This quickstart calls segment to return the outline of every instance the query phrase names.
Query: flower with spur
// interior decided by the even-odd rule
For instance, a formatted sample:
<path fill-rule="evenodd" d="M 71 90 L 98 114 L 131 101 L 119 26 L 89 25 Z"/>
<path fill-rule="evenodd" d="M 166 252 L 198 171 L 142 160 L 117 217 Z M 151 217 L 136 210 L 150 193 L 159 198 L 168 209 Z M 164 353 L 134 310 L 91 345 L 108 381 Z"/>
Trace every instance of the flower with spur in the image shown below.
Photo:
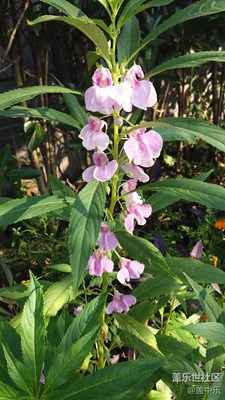
<path fill-rule="evenodd" d="M 136 220 L 139 226 L 140 225 L 144 225 L 146 222 L 146 218 L 148 218 L 151 214 L 152 210 L 151 206 L 147 204 L 143 204 L 143 202 L 137 192 L 134 192 L 127 195 L 126 194 L 126 199 L 125 201 L 127 209 L 129 213 L 126 217 L 124 221 L 126 230 L 132 233 L 134 229 L 134 221 Z"/>
<path fill-rule="evenodd" d="M 92 77 L 93 86 L 87 89 L 85 93 L 85 106 L 88 111 L 97 112 L 104 114 L 112 114 L 114 101 L 111 97 L 111 93 L 113 82 L 111 73 L 108 68 L 101 67 L 101 68 L 96 69 Z"/>
<path fill-rule="evenodd" d="M 125 295 L 120 293 L 119 291 L 115 290 L 114 297 L 113 295 L 113 300 L 109 303 L 106 309 L 106 313 L 109 314 L 113 313 L 114 311 L 120 313 L 124 312 L 122 311 L 128 312 L 130 307 L 131 306 L 135 304 L 137 300 L 136 300 L 135 296 L 131 295 Z"/>
<path fill-rule="evenodd" d="M 155 161 L 155 158 L 159 157 L 162 148 L 163 142 L 162 138 L 158 133 L 153 130 L 148 131 L 144 128 L 140 128 L 140 129 L 132 131 L 129 135 L 130 139 L 127 140 L 124 145 L 124 150 L 130 162 L 133 161 L 135 165 L 138 165 L 144 167 L 149 167 L 153 165 Z"/>
<path fill-rule="evenodd" d="M 148 182 L 150 178 L 149 177 L 144 171 L 142 168 L 136 165 L 132 162 L 130 163 L 124 163 L 121 167 L 121 169 L 125 171 L 128 176 L 132 178 L 136 181 L 139 181 L 144 183 Z"/>
<path fill-rule="evenodd" d="M 99 276 L 103 276 L 101 275 L 105 272 L 111 273 L 113 270 L 114 265 L 113 261 L 107 258 L 106 255 L 105 251 L 101 249 L 96 249 L 90 257 L 87 267 L 88 270 L 90 275 Z"/>
<path fill-rule="evenodd" d="M 127 193 L 132 191 L 136 189 L 137 183 L 134 179 L 130 179 L 128 180 L 121 185 L 122 186 L 121 195 L 127 194 Z"/>
<path fill-rule="evenodd" d="M 105 251 L 114 250 L 119 244 L 114 233 L 109 230 L 107 223 L 103 222 L 101 225 L 100 232 L 100 234 L 97 245 L 105 250 Z"/>
<path fill-rule="evenodd" d="M 103 130 L 103 129 L 107 130 L 107 123 L 94 116 L 90 116 L 89 118 L 88 116 L 88 123 L 81 131 L 78 137 L 82 139 L 82 145 L 88 150 L 92 150 L 96 148 L 96 146 L 99 150 L 103 151 L 108 147 L 109 143 L 109 138 L 107 134 Z"/>
<path fill-rule="evenodd" d="M 95 165 L 89 167 L 83 172 L 82 177 L 84 181 L 89 182 L 95 179 L 102 182 L 110 180 L 115 173 L 118 167 L 118 164 L 116 160 L 109 161 L 107 155 L 103 152 L 98 151 L 93 154 L 93 160 Z"/>
<path fill-rule="evenodd" d="M 120 260 L 121 267 L 122 267 L 118 273 L 117 274 L 117 280 L 121 283 L 123 284 L 130 281 L 130 279 L 138 279 L 143 272 L 145 267 L 144 264 L 142 264 L 135 260 L 132 261 L 132 260 L 122 257 Z"/>

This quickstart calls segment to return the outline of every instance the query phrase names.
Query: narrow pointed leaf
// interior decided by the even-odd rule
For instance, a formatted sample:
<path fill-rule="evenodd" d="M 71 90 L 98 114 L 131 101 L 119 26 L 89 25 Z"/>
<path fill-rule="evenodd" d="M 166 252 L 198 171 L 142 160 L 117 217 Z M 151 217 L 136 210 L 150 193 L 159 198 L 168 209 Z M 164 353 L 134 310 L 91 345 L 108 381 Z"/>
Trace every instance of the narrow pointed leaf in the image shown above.
<path fill-rule="evenodd" d="M 127 65 L 130 60 L 134 58 L 137 53 L 153 40 L 161 34 L 166 31 L 170 28 L 175 26 L 183 22 L 205 16 L 206 15 L 210 15 L 221 12 L 225 11 L 225 5 L 224 0 L 219 0 L 215 1 L 209 0 L 201 0 L 196 3 L 192 4 L 185 8 L 180 10 L 159 25 L 150 32 L 145 38 L 140 45 L 130 57 L 127 61 Z"/>
<path fill-rule="evenodd" d="M 139 399 L 149 387 L 151 390 L 151 377 L 153 373 L 163 366 L 165 358 L 156 357 L 148 360 L 137 360 L 130 362 L 119 363 L 119 364 L 107 367 L 77 380 L 73 387 L 67 390 L 56 392 L 61 400 L 86 400 L 88 399 L 101 400 L 105 399 L 110 400 L 130 400 L 135 395 L 134 399 Z M 54 394 L 50 394 L 44 397 L 44 400 L 55 400 Z M 138 385 L 138 394 L 136 388 Z"/>
<path fill-rule="evenodd" d="M 201 65 L 202 64 L 212 61 L 219 62 L 225 62 L 225 51 L 207 51 L 203 52 L 200 52 L 188 54 L 174 58 L 163 63 L 159 65 L 152 70 L 148 73 L 145 76 L 146 79 L 153 76 L 165 71 L 172 69 L 184 68 L 191 67 L 193 68 Z"/>
<path fill-rule="evenodd" d="M 49 212 L 57 210 L 66 208 L 74 203 L 74 197 L 68 197 L 64 198 L 53 195 L 50 196 L 46 195 L 42 195 L 44 196 L 27 197 L 19 199 L 8 199 L 1 205 L 0 210 L 0 226 L 9 225 L 23 220 L 28 219 L 42 215 Z"/>
<path fill-rule="evenodd" d="M 100 323 L 96 328 L 96 326 L 87 334 L 83 336 L 74 343 L 72 345 L 66 352 L 64 351 L 60 352 L 53 361 L 51 366 L 47 375 L 44 390 L 45 394 L 46 393 L 60 386 L 64 383 L 71 378 L 71 374 L 81 367 L 83 361 L 88 354 L 96 339 L 100 327 Z"/>
<path fill-rule="evenodd" d="M 107 39 L 102 30 L 97 26 L 96 26 L 92 20 L 86 17 L 74 18 L 76 17 L 60 17 L 48 15 L 39 17 L 30 23 L 32 25 L 43 22 L 54 21 L 59 21 L 64 22 L 76 28 L 85 34 L 96 46 L 99 51 L 100 51 L 101 55 L 105 60 L 109 66 L 111 65 L 108 47 Z"/>
<path fill-rule="evenodd" d="M 34 108 L 36 109 L 19 106 L 15 106 L 3 111 L 0 111 L 0 116 L 10 117 L 13 118 L 22 118 L 27 117 L 37 119 L 44 119 L 55 123 L 59 123 L 71 126 L 79 129 L 80 126 L 78 122 L 73 118 L 65 113 L 49 108 Z"/>
<path fill-rule="evenodd" d="M 32 395 L 33 393 L 30 383 L 30 376 L 28 372 L 24 367 L 23 363 L 16 358 L 9 349 L 8 347 L 3 345 L 4 352 L 6 361 L 7 363 L 8 371 L 9 375 L 12 380 L 18 387 L 19 388 Z"/>
<path fill-rule="evenodd" d="M 71 300 L 72 297 L 73 299 L 72 280 L 72 276 L 70 273 L 69 275 L 65 277 L 58 282 L 53 283 L 50 287 L 45 293 L 44 296 L 44 314 L 46 317 L 50 317 L 56 315 L 58 311 L 62 308 L 64 304 Z"/>
<path fill-rule="evenodd" d="M 96 244 L 99 234 L 105 205 L 106 189 L 105 185 L 97 181 L 93 180 L 81 191 L 77 197 L 74 207 L 72 210 L 69 227 L 69 239 L 70 257 L 74 286 L 74 290 L 77 290 L 84 277 L 89 258 Z"/>
<path fill-rule="evenodd" d="M 19 393 L 14 389 L 10 386 L 0 381 L 0 400 L 17 400 L 21 398 Z"/>
<path fill-rule="evenodd" d="M 225 325 L 217 322 L 207 322 L 203 323 L 197 323 L 193 325 L 185 326 L 181 327 L 181 329 L 185 330 L 194 334 L 202 336 L 207 339 L 210 340 L 214 341 L 220 344 L 225 345 Z"/>
<path fill-rule="evenodd" d="M 85 16 L 85 15 L 80 9 L 69 2 L 70 1 L 64 0 L 41 0 L 41 2 L 43 2 L 57 9 L 67 15 L 75 18 Z"/>
<path fill-rule="evenodd" d="M 121 231 L 119 232 L 115 232 L 116 237 L 123 248 L 128 254 L 128 256 L 143 263 L 145 266 L 145 272 L 152 273 L 156 273 L 162 275 L 171 276 L 172 274 L 168 267 L 164 258 L 158 249 L 151 243 L 145 239 L 134 236 L 127 232 Z"/>
<path fill-rule="evenodd" d="M 139 45 L 140 41 L 140 34 L 139 23 L 136 17 L 132 17 L 124 26 L 118 40 L 118 59 L 120 64 L 130 56 L 133 52 L 135 48 Z"/>
<path fill-rule="evenodd" d="M 153 278 L 149 278 L 138 285 L 138 287 L 134 290 L 132 294 L 139 300 L 151 299 L 157 297 L 166 293 L 169 293 L 181 287 L 181 283 L 178 282 L 174 279 L 167 276 L 161 276 L 159 281 L 158 276 Z"/>
<path fill-rule="evenodd" d="M 8 91 L 0 94 L 0 110 L 4 110 L 4 109 L 12 106 L 21 102 L 29 100 L 41 94 L 50 93 L 68 93 L 81 94 L 80 92 L 69 89 L 59 86 L 34 86 L 32 87 L 20 88 Z"/>

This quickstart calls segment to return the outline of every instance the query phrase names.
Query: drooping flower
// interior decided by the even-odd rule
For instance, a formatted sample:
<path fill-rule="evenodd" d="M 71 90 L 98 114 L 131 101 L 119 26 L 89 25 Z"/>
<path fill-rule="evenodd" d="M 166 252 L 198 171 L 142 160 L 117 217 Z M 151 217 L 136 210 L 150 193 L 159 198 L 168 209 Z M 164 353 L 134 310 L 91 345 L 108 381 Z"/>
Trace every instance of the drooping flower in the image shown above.
<path fill-rule="evenodd" d="M 92 77 L 93 86 L 87 89 L 85 93 L 85 106 L 87 110 L 94 112 L 99 112 L 103 114 L 111 114 L 113 110 L 113 105 L 114 101 L 111 96 L 111 92 L 113 84 L 112 76 L 108 68 L 101 67 L 101 68 L 96 69 Z"/>
<path fill-rule="evenodd" d="M 98 241 L 98 246 L 104 249 L 105 251 L 114 250 L 119 244 L 114 233 L 110 231 L 109 230 L 108 226 L 104 221 L 101 225 L 100 231 L 100 235 Z"/>
<path fill-rule="evenodd" d="M 131 112 L 132 110 L 132 104 L 131 100 L 132 92 L 132 88 L 128 82 L 123 82 L 121 83 L 115 84 L 112 88 L 111 92 L 111 96 L 113 100 L 113 103 L 114 109 L 119 111 L 123 109 L 123 110 L 127 112 Z"/>
<path fill-rule="evenodd" d="M 114 267 L 113 261 L 107 258 L 106 255 L 105 251 L 101 249 L 96 249 L 90 257 L 87 267 L 88 270 L 90 275 L 99 276 L 103 276 L 101 275 L 105 272 L 111 273 L 113 270 L 113 265 Z"/>
<path fill-rule="evenodd" d="M 84 181 L 89 182 L 95 179 L 102 182 L 110 180 L 116 171 L 118 167 L 118 164 L 116 160 L 109 161 L 107 155 L 103 152 L 98 151 L 93 154 L 93 160 L 95 165 L 87 168 L 84 172 L 83 171 L 82 177 Z"/>
<path fill-rule="evenodd" d="M 136 304 L 136 298 L 132 295 L 124 295 L 117 291 L 115 291 L 113 298 L 113 299 L 108 305 L 106 309 L 106 313 L 109 314 L 113 313 L 114 311 L 120 313 L 124 311 L 127 312 L 129 311 L 130 306 Z"/>
<path fill-rule="evenodd" d="M 142 168 L 132 163 L 126 163 L 121 166 L 121 167 L 127 174 L 130 177 L 137 181 L 139 181 L 145 183 L 148 181 L 149 181 L 149 177 L 144 171 Z"/>
<path fill-rule="evenodd" d="M 107 134 L 103 131 L 104 127 L 107 131 L 107 125 L 105 121 L 103 121 L 96 117 L 92 116 L 91 116 L 89 117 L 88 118 L 88 123 L 81 131 L 79 137 L 83 140 L 82 143 L 84 147 L 88 150 L 92 150 L 96 148 L 96 147 L 103 151 L 108 147 L 109 143 L 109 138 Z"/>
<path fill-rule="evenodd" d="M 123 195 L 131 191 L 135 190 L 136 186 L 137 186 L 137 182 L 133 179 L 130 179 L 128 180 L 121 185 L 122 187 L 121 195 Z"/>
<path fill-rule="evenodd" d="M 148 106 L 149 107 L 152 107 L 157 101 L 157 95 L 155 89 L 153 85 L 150 81 L 146 80 L 140 80 L 140 81 L 136 78 L 138 77 L 142 79 L 144 78 L 144 74 L 140 66 L 136 65 L 132 66 L 127 72 L 125 76 L 125 82 L 127 82 L 131 85 L 132 89 L 131 97 L 131 101 L 134 106 L 141 109 L 146 110 Z"/>
<path fill-rule="evenodd" d="M 122 257 L 120 260 L 121 267 L 122 267 L 118 273 L 117 274 L 117 278 L 119 282 L 123 284 L 130 281 L 130 279 L 138 279 L 143 272 L 145 267 L 144 264 L 142 264 L 135 260 L 132 261 L 132 260 Z"/>
<path fill-rule="evenodd" d="M 199 240 L 193 248 L 190 254 L 191 257 L 197 259 L 201 259 L 203 251 L 203 247 L 202 240 Z"/>
<path fill-rule="evenodd" d="M 76 317 L 78 315 L 82 312 L 83 308 L 83 305 L 81 305 L 77 307 L 74 307 L 74 309 L 73 313 Z"/>
<path fill-rule="evenodd" d="M 152 210 L 151 206 L 147 204 L 143 204 L 143 202 L 137 192 L 133 192 L 133 193 L 128 194 L 125 201 L 127 209 L 129 213 L 125 219 L 124 221 L 127 231 L 132 233 L 134 229 L 134 221 L 136 220 L 139 226 L 140 225 L 144 225 L 146 222 L 146 218 L 148 218 L 151 214 Z"/>
<path fill-rule="evenodd" d="M 146 132 L 146 128 L 143 128 L 133 131 L 129 134 L 130 138 L 125 142 L 124 146 L 124 150 L 130 162 L 133 161 L 135 165 L 139 165 L 143 167 L 149 167 L 153 165 L 155 161 L 155 158 L 159 157 L 162 147 L 163 141 L 160 135 L 156 131 L 152 130 Z"/>

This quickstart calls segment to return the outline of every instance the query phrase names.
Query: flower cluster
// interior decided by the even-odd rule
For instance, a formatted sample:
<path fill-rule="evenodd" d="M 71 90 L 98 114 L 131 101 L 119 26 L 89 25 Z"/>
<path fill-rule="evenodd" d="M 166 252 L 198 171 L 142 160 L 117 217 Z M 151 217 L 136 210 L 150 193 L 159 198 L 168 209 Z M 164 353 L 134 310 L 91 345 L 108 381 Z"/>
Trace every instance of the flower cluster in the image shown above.
<path fill-rule="evenodd" d="M 101 118 L 90 115 L 87 120 L 87 124 L 81 131 L 79 136 L 83 145 L 88 151 L 93 150 L 93 164 L 84 171 L 82 176 L 84 181 L 89 182 L 95 179 L 101 182 L 110 181 L 117 174 L 126 175 L 130 178 L 121 183 L 121 196 L 124 201 L 125 211 L 124 224 L 127 231 L 133 233 L 135 224 L 144 225 L 152 210 L 150 205 L 144 204 L 142 199 L 135 190 L 138 182 L 147 182 L 150 178 L 143 168 L 150 168 L 159 156 L 163 145 L 162 138 L 156 131 L 133 127 L 128 130 L 122 128 L 121 136 L 117 133 L 117 154 L 114 147 L 115 143 L 110 141 L 108 130 L 108 124 Z M 154 105 L 157 101 L 157 96 L 154 87 L 150 81 L 144 79 L 144 74 L 140 66 L 134 64 L 125 74 L 118 83 L 117 77 L 115 83 L 109 69 L 104 67 L 97 68 L 92 77 L 92 85 L 85 93 L 85 108 L 91 112 L 97 112 L 108 117 L 112 115 L 114 119 L 114 131 L 123 125 L 123 119 L 120 114 L 121 111 L 131 113 L 133 106 L 143 110 Z M 91 255 L 87 266 L 90 276 L 101 276 L 105 273 L 112 273 L 114 269 L 114 263 L 112 259 L 112 251 L 117 255 L 118 263 L 117 280 L 123 285 L 127 285 L 131 279 L 139 279 L 144 270 L 144 265 L 137 261 L 120 256 L 116 250 L 119 245 L 115 235 L 111 232 L 107 223 L 103 222 L 101 226 L 97 247 Z M 130 306 L 136 304 L 136 298 L 131 295 L 124 295 L 115 290 L 113 299 L 108 306 L 106 311 L 109 315 L 114 311 L 119 312 L 128 311 Z M 123 139 L 124 144 L 119 146 Z M 114 198 L 118 195 L 114 192 Z"/>

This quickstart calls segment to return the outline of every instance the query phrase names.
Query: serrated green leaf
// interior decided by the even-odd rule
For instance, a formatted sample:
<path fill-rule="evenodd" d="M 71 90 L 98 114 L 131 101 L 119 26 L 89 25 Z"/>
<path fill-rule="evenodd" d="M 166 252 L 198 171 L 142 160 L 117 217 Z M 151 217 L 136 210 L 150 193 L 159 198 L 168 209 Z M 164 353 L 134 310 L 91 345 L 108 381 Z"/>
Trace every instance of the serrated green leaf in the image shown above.
<path fill-rule="evenodd" d="M 102 313 L 105 303 L 106 298 L 106 294 L 102 294 L 94 299 L 89 303 L 88 303 L 84 309 L 74 320 L 68 329 L 59 346 L 58 351 L 61 352 L 66 352 L 70 346 L 78 340 L 82 336 L 89 332 L 100 323 L 100 317 Z"/>
<path fill-rule="evenodd" d="M 0 150 L 0 169 L 2 170 L 6 168 L 9 161 L 11 157 L 12 156 L 11 151 L 9 144 L 6 145 L 2 148 Z"/>
<path fill-rule="evenodd" d="M 183 22 L 205 16 L 225 11 L 225 5 L 224 0 L 219 0 L 215 1 L 209 0 L 201 0 L 196 3 L 192 4 L 185 8 L 180 10 L 159 25 L 150 32 L 127 61 L 127 65 L 136 55 L 136 54 L 158 36 L 172 27 Z"/>
<path fill-rule="evenodd" d="M 167 276 L 161 276 L 159 281 L 158 276 L 153 278 L 149 278 L 138 285 L 138 287 L 133 291 L 133 295 L 139 300 L 151 299 L 155 297 L 158 297 L 163 294 L 172 292 L 173 291 L 180 288 L 182 286 L 176 280 Z"/>
<path fill-rule="evenodd" d="M 90 332 L 83 336 L 70 346 L 70 347 L 66 352 L 62 351 L 63 352 L 58 353 L 51 366 L 47 375 L 44 390 L 44 394 L 54 389 L 59 387 L 71 378 L 71 374 L 79 368 L 93 345 L 99 330 L 100 324 L 96 327 L 96 325 Z"/>
<path fill-rule="evenodd" d="M 50 317 L 56 315 L 57 313 L 63 306 L 66 303 L 73 297 L 72 282 L 72 276 L 73 275 L 69 274 L 60 281 L 52 284 L 49 289 L 45 292 L 44 297 L 44 314 L 46 317 Z"/>
<path fill-rule="evenodd" d="M 0 381 L 0 400 L 17 400 L 21 398 L 19 393 L 14 389 L 10 386 Z"/>
<path fill-rule="evenodd" d="M 1 111 L 0 112 L 0 116 L 2 116 L 14 118 L 22 118 L 27 117 L 37 119 L 42 119 L 53 122 L 68 125 L 79 129 L 80 126 L 75 119 L 65 113 L 49 108 L 45 107 L 39 108 L 30 108 L 19 106 L 14 106 L 7 110 Z"/>
<path fill-rule="evenodd" d="M 118 60 L 120 64 L 129 57 L 137 46 L 139 45 L 140 41 L 140 34 L 139 23 L 136 17 L 132 17 L 123 27 L 123 28 L 118 40 Z M 132 59 L 131 62 L 133 61 Z"/>
<path fill-rule="evenodd" d="M 202 182 L 191 179 L 184 178 L 182 179 L 168 179 L 160 181 L 153 183 L 147 184 L 138 188 L 137 190 L 144 190 L 142 191 L 150 190 L 162 193 L 166 196 L 179 196 L 180 199 L 191 202 L 195 202 L 199 204 L 205 205 L 206 207 L 221 210 L 225 210 L 225 188 L 219 185 Z"/>
<path fill-rule="evenodd" d="M 57 21 L 61 21 L 66 23 L 76 28 L 86 35 L 96 46 L 101 55 L 105 60 L 110 67 L 111 65 L 107 39 L 102 30 L 96 26 L 92 20 L 85 17 L 76 18 L 74 17 L 60 17 L 54 16 L 47 15 L 39 17 L 30 23 L 32 25 L 43 22 Z"/>
<path fill-rule="evenodd" d="M 214 341 L 223 345 L 225 345 L 225 325 L 217 322 L 205 322 L 203 323 L 197 323 L 193 325 L 185 326 L 184 326 L 180 328 L 184 330 L 193 333 L 193 334 L 202 336 L 207 339 L 210 340 Z"/>
<path fill-rule="evenodd" d="M 32 152 L 34 150 L 41 145 L 45 143 L 47 138 L 47 134 L 44 128 L 41 124 L 37 123 L 34 123 L 34 130 L 28 143 L 28 150 Z"/>
<path fill-rule="evenodd" d="M 68 186 L 56 177 L 50 174 L 48 176 L 51 188 L 53 195 L 55 195 L 61 197 L 76 197 L 75 192 Z"/>
<path fill-rule="evenodd" d="M 26 302 L 23 309 L 21 323 L 21 340 L 23 359 L 24 367 L 29 375 L 30 379 L 30 383 L 33 393 L 37 395 L 42 370 L 45 356 L 45 333 L 46 335 L 45 327 L 43 309 L 43 293 L 40 285 L 31 272 L 30 273 L 30 294 Z"/>
<path fill-rule="evenodd" d="M 122 231 L 120 232 L 114 232 L 117 238 L 122 247 L 128 254 L 128 256 L 143 263 L 145 266 L 145 272 L 150 273 L 156 273 L 162 275 L 171 276 L 171 272 L 168 267 L 164 258 L 158 249 L 151 243 L 143 238 L 137 237 L 132 235 L 127 232 Z"/>
<path fill-rule="evenodd" d="M 37 169 L 30 167 L 22 167 L 20 168 L 11 169 L 7 171 L 6 170 L 6 175 L 11 179 L 17 180 L 18 179 L 33 179 L 38 177 L 42 174 Z"/>
<path fill-rule="evenodd" d="M 67 15 L 75 18 L 84 17 L 86 17 L 87 18 L 85 14 L 77 7 L 72 4 L 68 1 L 64 0 L 42 0 L 40 1 L 50 5 L 55 8 Z"/>
<path fill-rule="evenodd" d="M 79 103 L 75 95 L 71 94 L 64 94 L 63 97 L 65 104 L 69 112 L 72 117 L 77 123 L 80 129 L 81 128 L 87 124 L 87 114 L 84 108 Z"/>
<path fill-rule="evenodd" d="M 166 261 L 168 265 L 174 272 L 185 284 L 188 283 L 187 276 L 186 278 L 185 274 L 196 282 L 201 283 L 225 283 L 225 272 L 221 270 L 216 268 L 212 265 L 203 263 L 203 262 L 189 258 L 171 257 L 165 257 Z"/>
<path fill-rule="evenodd" d="M 73 387 L 68 390 L 59 391 L 55 393 L 63 400 L 85 400 L 89 399 L 100 400 L 116 400 L 114 399 L 128 400 L 132 398 L 134 392 L 136 396 L 135 399 L 139 399 L 150 386 L 151 390 L 151 376 L 157 369 L 161 368 L 165 360 L 164 358 L 156 358 L 145 360 L 136 360 L 131 362 L 127 362 L 107 367 L 77 380 Z M 44 400 L 55 400 L 54 393 L 44 397 Z M 138 384 L 138 394 L 135 389 Z"/>
<path fill-rule="evenodd" d="M 200 52 L 188 54 L 174 58 L 165 62 L 164 62 L 156 67 L 148 73 L 145 76 L 146 79 L 167 70 L 174 69 L 191 67 L 193 68 L 199 66 L 203 64 L 211 61 L 220 62 L 225 62 L 225 51 L 207 51 L 203 52 Z"/>
<path fill-rule="evenodd" d="M 73 205 L 74 201 L 74 197 L 68 197 L 64 198 L 52 195 L 51 196 L 43 195 L 44 196 L 39 196 L 23 198 L 19 199 L 8 199 L 1 205 L 0 212 L 0 226 L 9 225 L 23 220 L 28 219 L 42 215 L 50 212 L 56 210 L 68 207 L 68 205 Z"/>
<path fill-rule="evenodd" d="M 70 259 L 72 270 L 74 288 L 75 292 L 78 288 L 84 277 L 89 258 L 96 244 L 99 234 L 105 205 L 106 191 L 106 187 L 103 183 L 93 180 L 80 192 L 76 199 L 75 205 L 71 212 L 71 215 L 69 227 L 69 237 Z"/>
<path fill-rule="evenodd" d="M 0 94 L 0 110 L 4 110 L 4 109 L 12 106 L 21 102 L 29 100 L 41 94 L 50 93 L 59 93 L 61 94 L 66 93 L 81 94 L 80 92 L 62 87 L 58 86 L 34 86 L 32 87 L 20 88 L 8 91 Z"/>
<path fill-rule="evenodd" d="M 8 371 L 9 375 L 14 383 L 20 388 L 26 392 L 32 395 L 33 394 L 32 389 L 30 385 L 30 380 L 29 382 L 30 377 L 28 372 L 24 367 L 23 363 L 16 358 L 12 353 L 7 346 L 5 346 L 2 344 L 4 351 L 5 358 L 7 363 Z"/>

